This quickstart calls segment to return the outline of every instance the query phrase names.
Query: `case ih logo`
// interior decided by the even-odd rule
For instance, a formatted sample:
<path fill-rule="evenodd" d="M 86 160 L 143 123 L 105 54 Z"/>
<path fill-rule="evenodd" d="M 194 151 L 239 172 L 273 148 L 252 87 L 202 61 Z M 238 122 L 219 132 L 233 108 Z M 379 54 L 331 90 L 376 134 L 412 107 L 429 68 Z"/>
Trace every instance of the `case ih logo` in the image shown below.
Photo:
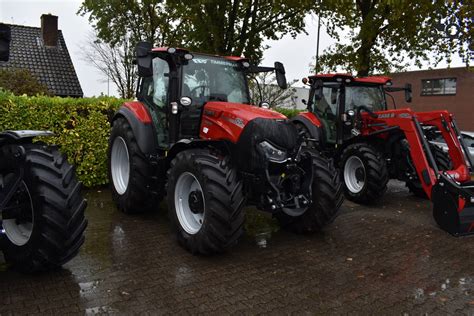
<path fill-rule="evenodd" d="M 242 128 L 243 128 L 245 124 L 244 123 L 242 119 L 240 118 L 235 118 L 235 119 L 230 117 L 224 116 L 223 117 L 224 119 Z"/>
<path fill-rule="evenodd" d="M 395 115 L 394 113 L 382 113 L 384 114 L 379 114 L 378 117 L 384 119 L 388 118 L 392 118 L 396 116 Z"/>

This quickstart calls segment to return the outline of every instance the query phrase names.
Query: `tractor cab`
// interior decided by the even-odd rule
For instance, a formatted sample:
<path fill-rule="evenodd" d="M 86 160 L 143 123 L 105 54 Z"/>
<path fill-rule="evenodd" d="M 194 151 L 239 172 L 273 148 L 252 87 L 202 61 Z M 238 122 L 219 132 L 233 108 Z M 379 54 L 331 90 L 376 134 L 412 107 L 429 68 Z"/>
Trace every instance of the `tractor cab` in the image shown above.
<path fill-rule="evenodd" d="M 388 110 L 387 93 L 402 90 L 411 91 L 411 87 L 399 88 L 391 87 L 391 78 L 383 76 L 377 76 L 362 78 L 356 78 L 350 75 L 344 74 L 319 74 L 308 78 L 304 78 L 303 82 L 311 86 L 310 94 L 307 103 L 308 109 L 316 115 L 321 122 L 325 140 L 328 145 L 342 144 L 345 141 L 355 136 L 352 124 L 358 112 L 365 111 L 376 112 Z M 411 96 L 407 93 L 407 102 L 411 102 Z"/>
<path fill-rule="evenodd" d="M 250 105 L 250 97 L 247 76 L 252 73 L 268 71 L 275 71 L 282 88 L 286 88 L 286 82 L 283 65 L 277 62 L 274 67 L 259 67 L 251 65 L 246 58 L 231 56 L 220 56 L 204 54 L 193 54 L 186 50 L 177 48 L 152 48 L 146 43 L 142 43 L 137 46 L 137 61 L 140 80 L 137 93 L 138 100 L 145 103 L 156 131 L 158 145 L 163 151 L 180 139 L 199 138 L 201 121 L 204 105 L 210 102 L 216 102 L 246 105 Z"/>

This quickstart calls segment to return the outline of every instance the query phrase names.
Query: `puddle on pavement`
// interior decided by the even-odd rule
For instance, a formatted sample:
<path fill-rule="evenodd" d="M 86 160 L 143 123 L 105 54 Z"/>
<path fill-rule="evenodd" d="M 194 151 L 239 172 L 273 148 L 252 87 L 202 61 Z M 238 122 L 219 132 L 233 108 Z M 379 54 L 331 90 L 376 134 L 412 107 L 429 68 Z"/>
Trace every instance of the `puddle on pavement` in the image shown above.
<path fill-rule="evenodd" d="M 246 234 L 250 237 L 253 238 L 256 244 L 260 248 L 266 248 L 273 234 L 277 232 L 280 228 L 278 221 L 269 214 L 258 210 L 254 208 L 246 208 L 245 211 L 245 216 L 246 216 L 244 225 Z"/>
<path fill-rule="evenodd" d="M 116 313 L 119 311 L 114 309 L 109 306 L 99 306 L 95 307 L 88 308 L 85 310 L 85 314 L 88 315 L 105 314 Z"/>
<path fill-rule="evenodd" d="M 95 280 L 95 281 L 84 282 L 80 282 L 78 283 L 79 289 L 79 293 L 82 298 L 88 299 L 95 296 L 96 295 L 95 293 L 98 286 L 100 282 L 99 280 Z"/>

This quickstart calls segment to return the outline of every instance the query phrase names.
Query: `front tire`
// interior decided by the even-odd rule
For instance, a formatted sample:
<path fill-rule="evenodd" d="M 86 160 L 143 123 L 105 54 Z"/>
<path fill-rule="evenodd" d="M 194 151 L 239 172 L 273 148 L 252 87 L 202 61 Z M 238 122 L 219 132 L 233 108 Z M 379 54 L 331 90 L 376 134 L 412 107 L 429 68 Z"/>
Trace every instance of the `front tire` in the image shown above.
<path fill-rule="evenodd" d="M 167 197 L 170 218 L 179 243 L 186 249 L 194 254 L 212 254 L 221 252 L 236 244 L 243 233 L 244 214 L 242 210 L 245 201 L 242 190 L 242 183 L 239 179 L 236 169 L 232 167 L 229 157 L 221 157 L 206 149 L 190 149 L 179 153 L 172 161 L 168 174 L 169 179 Z"/>
<path fill-rule="evenodd" d="M 130 125 L 125 118 L 117 118 L 113 124 L 109 141 L 108 164 L 109 181 L 112 188 L 112 195 L 113 199 L 117 205 L 118 209 L 126 213 L 139 213 L 151 210 L 159 204 L 163 197 L 165 180 L 158 177 L 156 169 L 150 163 L 139 147 L 137 141 Z"/>
<path fill-rule="evenodd" d="M 2 229 L 4 233 L 0 235 L 0 246 L 7 262 L 17 269 L 24 272 L 34 272 L 51 270 L 58 268 L 76 256 L 84 240 L 84 234 L 87 224 L 84 214 L 86 206 L 86 201 L 81 195 L 82 184 L 77 181 L 74 169 L 56 148 L 36 143 L 32 144 L 3 146 L 0 151 L 0 160 L 2 164 L 0 168 L 0 192 L 12 186 L 20 167 L 24 172 L 20 184 L 2 212 Z M 24 163 L 17 162 L 18 153 L 23 153 Z"/>
<path fill-rule="evenodd" d="M 387 185 L 389 178 L 385 159 L 381 153 L 371 145 L 363 143 L 349 145 L 343 152 L 341 161 L 342 177 L 344 184 L 344 190 L 346 198 L 354 202 L 362 204 L 370 204 L 381 198 L 387 190 Z"/>
<path fill-rule="evenodd" d="M 343 201 L 343 193 L 342 184 L 340 180 L 339 175 L 332 161 L 325 158 L 316 152 L 312 152 L 313 168 L 312 203 L 308 209 L 300 216 L 293 217 L 281 212 L 275 215 L 279 221 L 282 228 L 297 233 L 309 233 L 319 231 L 325 226 L 334 221 L 338 214 L 339 209 Z"/>

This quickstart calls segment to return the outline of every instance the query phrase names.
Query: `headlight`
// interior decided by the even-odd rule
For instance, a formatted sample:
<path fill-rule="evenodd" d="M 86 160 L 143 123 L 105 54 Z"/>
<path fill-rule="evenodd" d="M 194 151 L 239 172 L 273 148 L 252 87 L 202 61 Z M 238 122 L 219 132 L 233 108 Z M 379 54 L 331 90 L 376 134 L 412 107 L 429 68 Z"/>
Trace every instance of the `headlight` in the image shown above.
<path fill-rule="evenodd" d="M 267 158 L 268 159 L 273 162 L 277 162 L 279 163 L 283 162 L 287 160 L 287 152 L 283 150 L 277 148 L 272 145 L 268 142 L 266 141 L 262 141 L 264 142 L 259 143 L 259 145 L 263 150 Z"/>

